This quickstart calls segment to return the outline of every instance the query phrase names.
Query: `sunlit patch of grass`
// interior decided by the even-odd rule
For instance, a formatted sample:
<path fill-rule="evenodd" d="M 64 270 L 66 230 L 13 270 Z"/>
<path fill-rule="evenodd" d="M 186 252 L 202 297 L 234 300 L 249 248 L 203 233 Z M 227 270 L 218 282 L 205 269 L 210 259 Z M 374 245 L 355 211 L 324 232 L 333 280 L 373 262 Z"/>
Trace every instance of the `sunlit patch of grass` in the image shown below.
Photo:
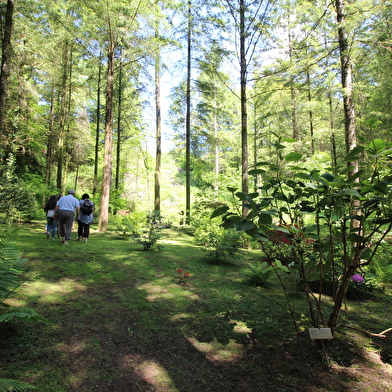
<path fill-rule="evenodd" d="M 39 280 L 34 282 L 31 282 L 25 285 L 27 290 L 29 291 L 31 297 L 37 297 L 37 302 L 46 303 L 56 303 L 64 301 L 65 297 L 71 293 L 77 291 L 84 291 L 86 288 L 86 286 L 79 283 L 73 279 L 64 278 L 57 282 L 51 282 Z"/>
<path fill-rule="evenodd" d="M 181 321 L 191 318 L 192 318 L 192 315 L 188 313 L 180 313 L 173 315 L 170 319 L 170 321 L 174 322 Z"/>
<path fill-rule="evenodd" d="M 166 371 L 161 365 L 154 361 L 145 361 L 139 365 L 136 370 L 140 377 L 154 387 L 159 391 L 165 392 L 178 391 L 178 389 L 174 387 L 173 383 L 170 377 Z"/>
<path fill-rule="evenodd" d="M 248 334 L 252 332 L 252 329 L 248 327 L 246 323 L 242 321 L 234 320 L 230 320 L 230 323 L 234 324 L 234 327 L 233 332 L 236 333 Z"/>
<path fill-rule="evenodd" d="M 165 300 L 167 301 L 171 300 L 177 302 L 181 301 L 181 298 L 185 298 L 189 300 L 196 300 L 200 297 L 198 295 L 189 291 L 184 287 L 179 287 L 176 285 L 170 285 L 163 287 L 152 282 L 150 282 L 137 287 L 139 290 L 143 290 L 147 293 L 146 298 L 149 301 Z"/>
<path fill-rule="evenodd" d="M 200 342 L 196 339 L 192 337 L 187 338 L 191 344 L 199 351 L 205 354 L 207 358 L 211 361 L 216 362 L 214 361 L 221 362 L 236 361 L 240 359 L 244 354 L 246 350 L 245 346 L 236 342 L 231 338 L 228 344 L 223 344 L 219 343 L 216 339 L 210 342 Z"/>
<path fill-rule="evenodd" d="M 83 340 L 75 340 L 68 344 L 63 343 L 59 343 L 57 347 L 57 351 L 62 352 L 67 352 L 75 354 L 79 354 L 86 350 L 88 346 L 87 342 Z"/>
<path fill-rule="evenodd" d="M 172 380 L 166 369 L 161 364 L 156 361 L 143 359 L 143 357 L 138 355 L 128 355 L 123 357 L 120 363 L 120 368 L 122 373 L 127 372 L 134 374 L 140 379 L 144 381 L 153 387 L 156 392 L 175 392 L 179 391 Z"/>

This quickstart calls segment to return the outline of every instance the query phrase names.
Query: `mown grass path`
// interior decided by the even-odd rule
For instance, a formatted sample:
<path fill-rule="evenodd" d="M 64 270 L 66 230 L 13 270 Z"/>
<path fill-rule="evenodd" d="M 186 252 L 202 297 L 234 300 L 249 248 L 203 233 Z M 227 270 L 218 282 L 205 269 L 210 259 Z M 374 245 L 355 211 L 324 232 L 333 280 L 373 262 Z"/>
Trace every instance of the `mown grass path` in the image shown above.
<path fill-rule="evenodd" d="M 381 362 L 369 359 L 361 348 L 352 345 L 353 335 L 346 334 L 335 345 L 342 360 L 329 372 L 321 362 L 314 345 L 303 331 L 302 336 L 306 356 L 302 359 L 282 294 L 274 281 L 266 290 L 244 286 L 241 270 L 249 260 L 257 259 L 257 253 L 246 252 L 238 259 L 226 264 L 214 265 L 206 262 L 202 250 L 193 243 L 191 237 L 180 231 L 164 230 L 162 240 L 163 250 L 156 252 L 143 252 L 138 245 L 110 233 L 104 234 L 93 232 L 88 243 L 72 241 L 67 245 L 46 238 L 41 224 L 22 226 L 18 240 L 21 254 L 26 260 L 29 279 L 9 302 L 13 305 L 32 307 L 51 321 L 51 325 L 36 325 L 29 327 L 24 335 L 8 330 L 3 335 L 5 348 L 0 370 L 0 378 L 14 378 L 32 383 L 42 392 L 141 391 L 224 392 L 343 391 L 385 391 L 392 390 L 391 368 Z M 177 268 L 191 275 L 185 286 L 178 279 Z M 299 314 L 305 314 L 307 308 L 297 299 L 296 309 Z M 374 316 L 369 304 L 369 319 Z M 304 317 L 303 328 L 307 325 Z"/>

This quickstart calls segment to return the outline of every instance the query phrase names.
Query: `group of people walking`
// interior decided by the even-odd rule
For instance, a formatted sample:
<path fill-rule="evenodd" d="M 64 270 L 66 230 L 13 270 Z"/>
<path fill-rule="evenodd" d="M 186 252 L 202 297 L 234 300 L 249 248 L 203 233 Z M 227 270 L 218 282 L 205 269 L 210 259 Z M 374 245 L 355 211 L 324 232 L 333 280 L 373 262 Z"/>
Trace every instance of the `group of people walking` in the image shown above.
<path fill-rule="evenodd" d="M 47 224 L 46 228 L 47 238 L 51 236 L 52 240 L 56 238 L 56 232 L 57 230 L 64 244 L 68 244 L 71 238 L 71 234 L 74 221 L 76 219 L 78 226 L 78 233 L 77 240 L 87 242 L 90 234 L 90 225 L 93 221 L 94 203 L 89 199 L 89 195 L 85 193 L 79 201 L 75 196 L 75 191 L 71 189 L 68 192 L 66 196 L 58 195 L 54 195 L 50 197 L 44 208 L 47 219 Z"/>

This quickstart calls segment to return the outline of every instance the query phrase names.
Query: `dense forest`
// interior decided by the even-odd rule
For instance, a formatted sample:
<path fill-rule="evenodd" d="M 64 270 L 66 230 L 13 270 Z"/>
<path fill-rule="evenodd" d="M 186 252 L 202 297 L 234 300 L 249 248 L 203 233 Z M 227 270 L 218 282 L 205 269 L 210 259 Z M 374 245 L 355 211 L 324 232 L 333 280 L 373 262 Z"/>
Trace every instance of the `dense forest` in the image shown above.
<path fill-rule="evenodd" d="M 1 68 L 0 73 L 0 245 L 0 305 L 5 306 L 0 315 L 0 324 L 25 317 L 47 322 L 36 312 L 15 315 L 5 302 L 26 277 L 17 253 L 8 249 L 18 228 L 27 241 L 19 244 L 28 255 L 39 239 L 29 236 L 45 218 L 43 208 L 49 197 L 74 189 L 79 200 L 87 192 L 95 204 L 93 231 L 103 238 L 93 263 L 112 247 L 115 239 L 131 239 L 145 250 L 160 250 L 161 230 L 172 229 L 170 252 L 151 261 L 148 256 L 136 257 L 140 265 L 158 269 L 148 277 L 175 292 L 188 289 L 190 265 L 205 279 L 195 280 L 191 289 L 203 291 L 203 284 L 229 285 L 241 279 L 237 270 L 232 281 L 199 263 L 181 265 L 183 259 L 193 260 L 188 242 L 193 240 L 209 261 L 221 266 L 242 252 L 252 255 L 243 257 L 240 262 L 247 266 L 248 286 L 237 287 L 250 302 L 238 306 L 238 317 L 258 325 L 259 311 L 241 314 L 255 303 L 261 292 L 270 276 L 287 304 L 276 306 L 286 311 L 301 351 L 305 328 L 323 329 L 324 337 L 314 338 L 326 364 L 330 357 L 324 342 L 337 332 L 348 294 L 378 293 L 380 301 L 388 302 L 392 273 L 390 246 L 392 223 L 392 90 L 390 79 L 392 69 L 391 2 L 375 0 L 294 1 L 254 0 L 67 0 L 1 0 L 0 9 Z M 82 253 L 75 246 L 71 252 L 77 262 L 94 257 L 86 247 Z M 382 339 L 392 330 L 385 324 L 378 335 L 360 328 L 360 332 Z M 31 256 L 29 268 L 46 270 L 39 257 Z M 298 310 L 291 297 L 300 285 L 302 310 Z M 125 241 L 114 252 L 119 260 L 130 251 Z M 65 257 L 59 245 L 50 257 Z M 172 244 L 186 235 L 184 248 Z M 177 274 L 176 281 L 165 278 L 174 270 Z M 105 267 L 98 263 L 95 269 L 99 276 Z M 83 278 L 91 272 L 84 264 Z M 135 288 L 146 277 L 141 273 Z M 215 297 L 216 303 L 222 300 L 220 293 Z"/>
<path fill-rule="evenodd" d="M 15 214 L 38 213 L 49 195 L 76 188 L 77 193 L 90 192 L 99 208 L 99 228 L 105 231 L 110 215 L 120 210 L 156 211 L 174 221 L 191 223 L 193 205 L 198 199 L 222 201 L 230 197 L 227 187 L 238 187 L 245 193 L 256 191 L 264 179 L 261 173 L 249 178 L 249 170 L 258 168 L 260 161 L 273 163 L 276 143 L 289 142 L 284 154 L 293 151 L 302 154 L 301 164 L 309 168 L 336 168 L 347 162 L 343 158 L 358 145 L 379 139 L 390 142 L 391 96 L 389 77 L 391 70 L 390 3 L 383 1 L 288 2 L 235 0 L 203 2 L 199 1 L 62 1 L 2 1 L 1 12 L 2 58 L 0 92 L 0 119 L 2 208 L 13 209 Z M 352 170 L 358 170 L 358 161 L 352 165 Z M 24 209 L 18 199 L 26 199 Z"/>

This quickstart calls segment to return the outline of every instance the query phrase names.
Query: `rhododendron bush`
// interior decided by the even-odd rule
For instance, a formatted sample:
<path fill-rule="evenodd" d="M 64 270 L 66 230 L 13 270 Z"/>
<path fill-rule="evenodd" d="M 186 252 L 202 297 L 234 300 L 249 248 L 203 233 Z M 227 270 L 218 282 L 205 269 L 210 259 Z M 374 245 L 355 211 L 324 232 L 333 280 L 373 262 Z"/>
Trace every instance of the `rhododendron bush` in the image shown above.
<path fill-rule="evenodd" d="M 237 204 L 222 206 L 213 212 L 212 217 L 221 216 L 223 228 L 234 228 L 248 234 L 258 243 L 263 254 L 260 259 L 269 263 L 274 267 L 278 276 L 285 273 L 296 274 L 304 288 L 309 304 L 309 316 L 312 321 L 312 327 L 330 327 L 333 332 L 336 328 L 342 305 L 350 283 L 363 281 L 363 270 L 372 263 L 381 243 L 392 228 L 392 175 L 386 162 L 392 151 L 388 145 L 379 139 L 365 146 L 358 146 L 346 156 L 339 167 L 307 170 L 302 154 L 296 153 L 283 154 L 285 149 L 284 140 L 275 143 L 276 155 L 274 162 L 261 162 L 249 174 L 258 177 L 261 185 L 256 193 L 244 194 L 230 187 Z M 323 302 L 325 297 L 321 294 L 327 293 L 333 300 L 332 312 Z M 353 169 L 348 162 L 360 161 L 359 171 L 349 176 Z"/>

